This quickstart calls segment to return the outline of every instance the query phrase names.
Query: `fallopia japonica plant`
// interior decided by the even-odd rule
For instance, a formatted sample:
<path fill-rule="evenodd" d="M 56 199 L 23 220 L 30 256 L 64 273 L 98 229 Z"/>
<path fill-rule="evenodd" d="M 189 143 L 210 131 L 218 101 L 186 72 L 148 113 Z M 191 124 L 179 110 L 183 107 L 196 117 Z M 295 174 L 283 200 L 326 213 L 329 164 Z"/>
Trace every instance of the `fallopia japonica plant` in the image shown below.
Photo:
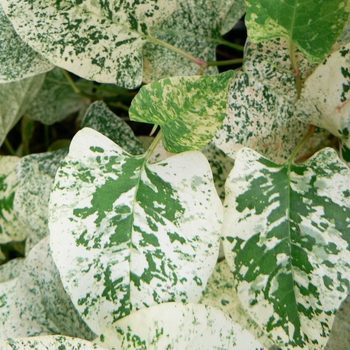
<path fill-rule="evenodd" d="M 75 113 L 81 126 L 68 147 L 20 157 L 16 154 L 0 156 L 0 248 L 24 246 L 24 258 L 7 259 L 0 249 L 0 285 L 0 349 L 313 349 L 348 349 L 350 345 L 348 301 L 350 282 L 350 127 L 348 102 L 350 97 L 350 2 L 346 0 L 236 0 L 46 1 L 0 0 L 0 143 L 6 142 L 7 134 L 20 119 L 24 130 L 30 129 L 33 119 L 49 126 Z M 237 47 L 221 38 L 245 12 L 248 35 L 241 68 L 218 74 L 215 49 L 219 43 Z M 127 91 L 143 84 L 128 108 L 130 120 L 151 124 L 160 129 L 146 149 L 127 124 L 110 109 L 117 98 L 131 94 Z M 29 145 L 24 139 L 22 149 Z"/>

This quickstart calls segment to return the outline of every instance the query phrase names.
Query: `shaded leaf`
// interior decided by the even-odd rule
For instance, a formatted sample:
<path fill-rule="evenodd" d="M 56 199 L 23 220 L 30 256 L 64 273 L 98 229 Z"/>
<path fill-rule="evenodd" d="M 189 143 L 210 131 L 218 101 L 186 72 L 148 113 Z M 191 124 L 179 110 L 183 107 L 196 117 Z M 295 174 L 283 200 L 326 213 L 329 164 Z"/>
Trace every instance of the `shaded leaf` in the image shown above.
<path fill-rule="evenodd" d="M 96 336 L 85 324 L 74 307 L 68 295 L 65 291 L 61 282 L 59 273 L 53 261 L 49 247 L 49 237 L 46 237 L 33 248 L 25 260 L 21 271 L 18 277 L 9 314 L 3 328 L 4 334 L 11 338 L 31 336 L 51 334 L 58 334 L 84 338 L 90 340 L 94 339 Z"/>
<path fill-rule="evenodd" d="M 82 128 L 87 127 L 94 129 L 107 137 L 131 154 L 135 155 L 144 153 L 145 150 L 140 142 L 135 136 L 132 130 L 125 121 L 124 121 L 110 110 L 104 102 L 101 101 L 97 101 L 92 103 L 86 112 L 81 124 Z"/>
<path fill-rule="evenodd" d="M 174 156 L 156 164 L 148 164 L 146 155 L 132 156 L 104 136 L 89 128 L 85 128 L 73 138 L 69 153 L 57 173 L 54 188 L 50 200 L 50 237 L 54 260 L 60 272 L 63 284 L 80 314 L 95 333 L 101 333 L 106 326 L 138 309 L 167 301 L 197 302 L 217 260 L 221 223 L 222 205 L 216 193 L 209 165 L 201 152 L 189 152 Z M 66 254 L 62 256 L 62 248 Z"/>
<path fill-rule="evenodd" d="M 44 74 L 33 77 L 24 79 L 20 81 L 4 84 L 0 84 L 0 103 L 1 107 L 0 114 L 0 146 L 5 139 L 7 134 L 18 121 L 29 106 L 31 102 L 35 97 L 41 86 L 44 80 L 45 74 Z"/>
<path fill-rule="evenodd" d="M 163 135 L 163 143 L 166 150 L 176 153 L 188 150 L 198 150 L 204 147 L 211 139 L 224 118 L 227 98 L 227 87 L 233 75 L 233 71 L 229 71 L 215 76 L 205 76 L 183 77 L 167 78 L 147 85 L 141 88 L 139 92 L 133 100 L 129 111 L 130 119 L 137 121 L 157 124 L 162 127 Z"/>
<path fill-rule="evenodd" d="M 245 6 L 245 1 L 243 0 L 231 0 L 231 6 L 225 17 L 226 18 L 222 21 L 221 34 L 223 35 L 231 30 L 238 21 L 242 18 L 246 11 Z"/>
<path fill-rule="evenodd" d="M 280 165 L 275 164 L 253 151 L 245 148 L 238 153 L 235 164 L 226 184 L 227 188 L 223 228 L 225 255 L 235 277 L 237 292 L 243 306 L 269 337 L 281 347 L 310 348 L 323 348 L 327 342 L 336 311 L 349 292 L 350 280 L 349 252 L 350 248 L 350 171 L 340 160 L 333 149 L 323 149 L 305 163 L 298 165 L 287 163 Z"/>
<path fill-rule="evenodd" d="M 44 124 L 49 125 L 61 121 L 69 115 L 82 109 L 87 105 L 87 99 L 82 97 L 75 92 L 72 87 L 64 76 L 63 72 L 60 68 L 56 68 L 46 74 L 44 82 L 35 99 L 31 103 L 26 112 L 28 118 L 39 121 Z M 77 86 L 79 86 L 79 81 L 76 82 Z"/>
<path fill-rule="evenodd" d="M 20 80 L 26 78 L 44 73 L 55 67 L 42 57 L 21 40 L 14 30 L 11 23 L 6 16 L 0 3 L 0 21 L 1 25 L 0 30 L 0 83 L 11 82 Z"/>
<path fill-rule="evenodd" d="M 8 281 L 18 277 L 22 267 L 24 260 L 23 258 L 14 258 L 5 263 L 7 264 L 0 265 L 0 283 Z"/>
<path fill-rule="evenodd" d="M 282 36 L 295 43 L 300 50 L 312 62 L 317 62 L 323 59 L 330 50 L 343 28 L 349 14 L 349 2 L 346 0 L 334 0 L 330 1 L 326 0 L 309 0 L 311 1 L 299 0 L 282 1 L 276 0 L 246 0 L 246 15 L 245 19 L 250 39 L 254 41 L 259 41 Z"/>
<path fill-rule="evenodd" d="M 145 309 L 136 312 L 120 320 L 115 323 L 115 329 L 109 328 L 104 332 L 103 337 L 104 341 L 98 343 L 111 349 L 146 349 L 150 350 L 163 349 L 228 349 L 240 349 L 259 350 L 262 348 L 260 343 L 254 339 L 252 335 L 231 320 L 223 313 L 215 308 L 197 304 L 165 303 Z"/>

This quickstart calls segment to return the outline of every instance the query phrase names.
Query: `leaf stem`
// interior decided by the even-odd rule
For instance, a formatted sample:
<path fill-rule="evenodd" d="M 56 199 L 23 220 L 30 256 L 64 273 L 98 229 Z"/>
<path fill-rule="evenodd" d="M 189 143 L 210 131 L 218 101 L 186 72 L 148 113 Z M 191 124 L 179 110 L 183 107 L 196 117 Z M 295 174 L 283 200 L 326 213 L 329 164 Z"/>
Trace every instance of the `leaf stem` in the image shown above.
<path fill-rule="evenodd" d="M 8 139 L 6 138 L 4 141 L 4 145 L 7 149 L 10 154 L 11 155 L 16 156 L 16 153 Z"/>
<path fill-rule="evenodd" d="M 70 84 L 75 93 L 79 94 L 80 96 L 82 93 L 80 89 L 79 89 L 71 77 L 68 71 L 67 71 L 63 69 L 62 70 L 62 71 L 65 77 Z"/>
<path fill-rule="evenodd" d="M 244 46 L 238 44 L 232 43 L 222 38 L 218 39 L 214 39 L 212 40 L 218 43 L 234 49 L 240 51 L 244 51 Z"/>
<path fill-rule="evenodd" d="M 148 159 L 152 154 L 157 145 L 161 139 L 162 137 L 162 130 L 159 130 L 159 131 L 153 140 L 151 144 L 147 150 L 145 156 L 146 159 Z"/>
<path fill-rule="evenodd" d="M 295 55 L 295 46 L 292 40 L 290 38 L 289 41 L 289 50 L 290 58 L 294 76 L 295 78 L 295 82 L 297 94 L 297 96 L 296 100 L 298 100 L 300 98 L 301 90 L 301 81 L 300 72 L 297 63 Z"/>
<path fill-rule="evenodd" d="M 243 63 L 243 58 L 236 58 L 236 59 L 221 61 L 208 61 L 207 64 L 208 68 L 210 66 L 223 66 L 237 64 Z"/>
<path fill-rule="evenodd" d="M 293 161 L 300 150 L 306 143 L 310 138 L 313 134 L 316 128 L 317 127 L 313 125 L 309 125 L 309 129 L 307 134 L 306 134 L 295 148 L 288 159 L 287 162 L 291 163 Z"/>

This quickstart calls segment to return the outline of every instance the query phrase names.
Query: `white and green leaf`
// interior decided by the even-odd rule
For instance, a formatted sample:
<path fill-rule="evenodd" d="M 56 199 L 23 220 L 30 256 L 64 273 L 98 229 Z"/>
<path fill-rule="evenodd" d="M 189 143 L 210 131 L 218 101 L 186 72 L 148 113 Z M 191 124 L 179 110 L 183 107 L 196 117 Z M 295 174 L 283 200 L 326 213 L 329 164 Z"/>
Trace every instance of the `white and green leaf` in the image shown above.
<path fill-rule="evenodd" d="M 45 78 L 45 74 L 44 74 L 33 77 L 20 80 L 22 81 L 0 84 L 0 107 L 1 105 L 0 114 L 0 146 L 5 139 L 7 134 L 19 120 L 38 92 Z"/>
<path fill-rule="evenodd" d="M 284 37 L 290 42 L 294 42 L 301 52 L 303 52 L 310 62 L 318 62 L 322 60 L 326 54 L 330 51 L 332 46 L 341 32 L 348 18 L 350 6 L 349 1 L 345 0 L 334 0 L 330 1 L 326 0 L 308 0 L 310 1 L 300 0 L 281 1 L 279 0 L 246 0 L 246 23 L 248 31 L 248 35 L 252 41 L 260 41 L 276 37 Z"/>
<path fill-rule="evenodd" d="M 0 30 L 0 83 L 4 83 L 13 82 L 44 73 L 55 67 L 28 46 L 22 41 L 13 28 L 12 24 L 6 16 L 0 3 L 0 21 L 1 25 Z"/>
<path fill-rule="evenodd" d="M 350 248 L 350 170 L 345 166 L 332 149 L 323 149 L 305 163 L 296 165 L 290 162 L 279 165 L 268 160 L 252 150 L 245 148 L 238 153 L 234 168 L 227 181 L 223 230 L 225 254 L 236 281 L 236 290 L 243 306 L 254 320 L 275 343 L 283 348 L 291 347 L 300 348 L 323 348 L 327 342 L 336 311 L 349 292 L 350 278 L 349 252 Z"/>
<path fill-rule="evenodd" d="M 50 237 L 54 260 L 60 272 L 62 281 L 75 306 L 92 330 L 99 334 L 110 324 L 138 309 L 168 301 L 197 302 L 215 265 L 218 253 L 221 224 L 222 206 L 214 186 L 209 164 L 201 152 L 187 152 L 154 164 L 147 164 L 147 155 L 131 156 L 110 140 L 92 129 L 85 128 L 76 135 L 71 144 L 70 152 L 58 171 L 50 201 Z"/>
<path fill-rule="evenodd" d="M 166 349 L 189 349 L 193 350 L 210 349 L 240 349 L 259 350 L 262 348 L 261 343 L 254 339 L 252 335 L 235 323 L 227 316 L 216 308 L 198 304 L 164 303 L 146 309 L 140 310 L 116 322 L 113 329 L 110 325 L 100 337 L 99 344 L 112 350 L 125 349 L 145 349 L 149 350 Z"/>
<path fill-rule="evenodd" d="M 89 127 L 101 133 L 113 141 L 129 153 L 135 155 L 144 153 L 144 148 L 139 140 L 135 136 L 131 128 L 127 124 L 127 123 L 111 111 L 103 101 L 96 101 L 90 105 L 84 116 L 81 124 L 82 128 Z"/>
<path fill-rule="evenodd" d="M 163 143 L 166 150 L 176 153 L 188 150 L 198 150 L 204 147 L 212 138 L 224 119 L 227 101 L 227 88 L 233 75 L 233 71 L 229 71 L 215 76 L 205 76 L 183 77 L 167 78 L 147 85 L 141 88 L 139 92 L 133 100 L 129 111 L 130 119 L 137 121 L 150 123 L 160 125 L 163 133 Z"/>

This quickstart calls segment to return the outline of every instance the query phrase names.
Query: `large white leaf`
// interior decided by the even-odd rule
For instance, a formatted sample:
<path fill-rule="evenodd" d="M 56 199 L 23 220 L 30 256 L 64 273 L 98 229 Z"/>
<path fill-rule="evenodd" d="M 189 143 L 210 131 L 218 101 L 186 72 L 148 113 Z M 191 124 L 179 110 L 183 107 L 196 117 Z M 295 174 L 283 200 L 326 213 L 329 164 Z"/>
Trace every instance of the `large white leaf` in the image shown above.
<path fill-rule="evenodd" d="M 149 36 L 150 28 L 158 21 L 165 18 L 172 13 L 176 4 L 174 0 L 127 1 L 119 2 L 76 1 L 66 2 L 50 0 L 44 3 L 39 0 L 24 2 L 20 0 L 1 0 L 4 10 L 11 21 L 17 33 L 35 50 L 39 52 L 52 63 L 87 79 L 103 82 L 115 83 L 128 88 L 134 88 L 140 85 L 142 81 L 142 47 Z"/>
<path fill-rule="evenodd" d="M 131 156 L 110 140 L 92 129 L 85 128 L 76 135 L 72 141 L 69 154 L 58 171 L 50 201 L 50 236 L 54 260 L 60 272 L 63 284 L 83 318 L 96 333 L 101 333 L 106 326 L 138 309 L 158 303 L 169 301 L 197 302 L 217 260 L 222 210 L 221 202 L 215 190 L 209 164 L 200 152 L 187 152 L 154 164 L 147 164 L 147 155 Z"/>
<path fill-rule="evenodd" d="M 18 121 L 29 106 L 31 102 L 35 97 L 41 86 L 45 77 L 45 73 L 37 76 L 21 80 L 21 81 L 3 84 L 0 84 L 0 107 L 1 105 L 0 114 L 0 146 L 5 139 L 7 134 Z"/>
<path fill-rule="evenodd" d="M 17 280 L 10 307 L 10 311 L 4 324 L 1 328 L 4 336 L 13 338 L 31 336 L 53 334 L 58 334 L 78 337 L 90 340 L 94 339 L 96 336 L 87 326 L 80 317 L 78 313 L 75 309 L 69 297 L 63 288 L 58 271 L 53 261 L 49 247 L 49 239 L 47 236 L 33 248 L 25 260 Z"/>
<path fill-rule="evenodd" d="M 349 252 L 350 248 L 350 171 L 341 161 L 334 150 L 325 148 L 303 164 L 296 165 L 290 162 L 283 165 L 277 165 L 251 150 L 245 148 L 238 153 L 235 164 L 226 184 L 227 188 L 223 228 L 225 255 L 235 277 L 237 293 L 244 307 L 269 337 L 281 347 L 321 349 L 325 346 L 331 329 L 336 311 L 349 292 L 350 276 Z"/>
<path fill-rule="evenodd" d="M 54 66 L 44 59 L 21 40 L 14 30 L 11 23 L 6 16 L 0 3 L 0 63 L 1 61 L 0 70 L 0 83 L 16 81 L 50 71 Z"/>
<path fill-rule="evenodd" d="M 211 349 L 223 349 L 227 350 L 234 349 L 240 350 L 244 349 L 251 350 L 258 350 L 262 349 L 261 344 L 249 333 L 216 308 L 197 304 L 166 303 L 154 306 L 147 309 L 140 310 L 120 320 L 115 323 L 115 329 L 109 327 L 100 338 L 104 339 L 98 343 L 112 350 L 127 349 L 145 349 L 149 350 L 166 349 L 196 350 Z"/>
<path fill-rule="evenodd" d="M 7 319 L 10 312 L 11 305 L 13 304 L 17 281 L 17 278 L 15 278 L 4 282 L 0 282 L 0 339 L 4 338 L 6 336 L 3 334 L 5 330 L 4 328 L 4 324 Z"/>

